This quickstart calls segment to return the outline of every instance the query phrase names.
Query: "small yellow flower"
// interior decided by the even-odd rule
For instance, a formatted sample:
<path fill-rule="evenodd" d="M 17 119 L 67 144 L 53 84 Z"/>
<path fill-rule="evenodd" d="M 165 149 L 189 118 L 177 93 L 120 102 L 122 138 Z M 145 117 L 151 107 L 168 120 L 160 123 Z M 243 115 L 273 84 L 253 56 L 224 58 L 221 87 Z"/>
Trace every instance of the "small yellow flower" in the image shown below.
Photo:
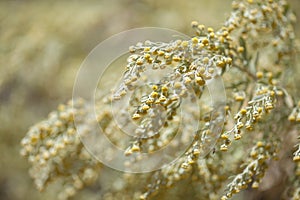
<path fill-rule="evenodd" d="M 191 24 L 192 27 L 194 28 L 198 26 L 198 22 L 196 21 L 192 21 Z"/>
<path fill-rule="evenodd" d="M 173 58 L 173 61 L 177 62 L 181 61 L 181 58 L 179 56 L 175 55 L 176 56 L 173 56 L 172 60 Z"/>
<path fill-rule="evenodd" d="M 263 76 L 263 72 L 259 71 L 256 73 L 256 77 L 259 79 L 261 79 Z"/>
<path fill-rule="evenodd" d="M 134 114 L 133 114 L 132 118 L 133 120 L 137 120 L 141 118 L 140 114 L 136 113 Z"/>
<path fill-rule="evenodd" d="M 193 43 L 196 44 L 199 42 L 198 38 L 197 37 L 193 37 L 192 40 Z"/>

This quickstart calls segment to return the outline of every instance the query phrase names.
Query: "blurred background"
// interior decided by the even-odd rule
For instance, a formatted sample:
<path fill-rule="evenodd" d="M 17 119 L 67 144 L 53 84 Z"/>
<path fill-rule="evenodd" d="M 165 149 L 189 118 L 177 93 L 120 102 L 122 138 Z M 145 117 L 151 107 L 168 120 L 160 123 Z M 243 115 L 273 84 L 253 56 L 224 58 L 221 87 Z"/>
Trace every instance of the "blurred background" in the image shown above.
<path fill-rule="evenodd" d="M 22 1 L 10 0 L 8 1 L 0 1 L 0 150 L 1 154 L 0 161 L 0 199 L 6 200 L 43 199 L 56 199 L 56 194 L 51 187 L 44 193 L 38 192 L 28 174 L 29 165 L 26 160 L 19 155 L 20 147 L 19 143 L 26 133 L 29 127 L 45 118 L 50 111 L 56 109 L 57 105 L 71 99 L 73 85 L 77 71 L 84 59 L 93 48 L 100 42 L 114 34 L 133 28 L 144 27 L 161 27 L 173 29 L 192 36 L 194 31 L 190 28 L 190 22 L 196 20 L 208 26 L 218 28 L 230 13 L 231 0 L 190 0 L 186 1 L 176 0 L 114 0 L 88 1 Z M 300 0 L 290 0 L 293 9 L 299 18 Z M 300 29 L 298 23 L 296 29 L 298 34 Z"/>

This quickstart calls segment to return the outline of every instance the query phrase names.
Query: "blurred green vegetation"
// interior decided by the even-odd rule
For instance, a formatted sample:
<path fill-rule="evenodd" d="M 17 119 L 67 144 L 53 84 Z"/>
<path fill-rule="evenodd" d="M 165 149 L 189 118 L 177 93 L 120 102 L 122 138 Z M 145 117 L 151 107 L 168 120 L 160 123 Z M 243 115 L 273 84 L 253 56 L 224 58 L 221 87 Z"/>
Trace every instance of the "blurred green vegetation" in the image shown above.
<path fill-rule="evenodd" d="M 28 174 L 28 162 L 19 156 L 20 147 L 19 142 L 31 125 L 45 118 L 50 111 L 56 108 L 59 103 L 65 102 L 72 97 L 72 88 L 76 73 L 85 57 L 99 42 L 112 35 L 132 28 L 150 26 L 174 29 L 189 35 L 193 34 L 190 24 L 192 20 L 214 27 L 219 27 L 225 19 L 230 9 L 231 0 L 191 0 L 187 1 L 173 0 L 129 0 L 75 1 L 0 1 L 0 131 L 0 149 L 1 153 L 0 164 L 0 199 L 10 200 L 29 199 L 57 199 L 52 187 L 44 193 L 39 193 L 35 188 L 33 183 Z M 293 10 L 298 11 L 300 7 L 299 0 L 290 0 Z M 83 192 L 88 197 L 90 192 L 100 192 L 91 190 Z M 297 33 L 299 33 L 300 27 L 297 23 Z M 295 13 L 299 17 L 300 13 Z"/>

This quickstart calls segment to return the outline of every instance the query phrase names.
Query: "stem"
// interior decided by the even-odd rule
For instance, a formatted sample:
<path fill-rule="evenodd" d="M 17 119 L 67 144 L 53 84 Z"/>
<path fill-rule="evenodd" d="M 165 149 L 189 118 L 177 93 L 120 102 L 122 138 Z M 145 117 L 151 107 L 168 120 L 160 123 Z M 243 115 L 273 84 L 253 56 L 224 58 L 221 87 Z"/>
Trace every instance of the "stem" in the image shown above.
<path fill-rule="evenodd" d="M 257 77 L 245 68 L 239 67 L 238 65 L 234 65 L 232 66 L 238 69 L 243 72 L 244 72 L 250 77 L 254 80 L 256 81 L 257 79 Z"/>

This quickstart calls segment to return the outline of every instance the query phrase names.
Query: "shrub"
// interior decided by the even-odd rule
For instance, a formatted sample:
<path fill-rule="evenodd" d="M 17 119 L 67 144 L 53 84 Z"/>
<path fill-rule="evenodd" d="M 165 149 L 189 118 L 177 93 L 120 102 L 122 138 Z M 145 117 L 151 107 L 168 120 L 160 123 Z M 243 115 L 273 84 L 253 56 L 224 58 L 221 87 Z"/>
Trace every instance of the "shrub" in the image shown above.
<path fill-rule="evenodd" d="M 188 199 L 229 199 L 244 189 L 256 198 L 261 194 L 265 198 L 273 199 L 278 197 L 300 199 L 300 146 L 299 142 L 300 102 L 296 102 L 298 91 L 295 75 L 297 71 L 296 58 L 298 49 L 293 28 L 295 17 L 284 0 L 237 0 L 232 2 L 232 12 L 221 28 L 216 31 L 195 21 L 190 23 L 196 34 L 188 40 L 176 40 L 168 43 L 145 41 L 129 48 L 130 54 L 121 84 L 112 96 L 99 97 L 96 102 L 97 125 L 90 122 L 91 103 L 78 98 L 64 105 L 59 105 L 57 110 L 49 114 L 49 118 L 33 126 L 21 142 L 23 147 L 21 153 L 31 163 L 30 174 L 33 178 L 38 189 L 42 190 L 51 182 L 61 179 L 63 187 L 59 197 L 64 199 L 74 195 L 76 191 L 94 183 L 101 174 L 109 172 L 115 179 L 115 184 L 106 191 L 104 185 L 100 195 L 104 199 L 127 199 L 172 198 L 181 193 Z M 126 149 L 125 155 L 132 158 L 132 163 L 124 163 L 128 168 L 144 153 L 154 152 L 174 140 L 175 134 L 180 134 L 180 138 L 176 138 L 176 148 L 185 143 L 185 137 L 192 137 L 192 142 L 181 156 L 175 161 L 156 171 L 140 174 L 124 173 L 121 178 L 108 170 L 88 153 L 75 131 L 81 131 L 87 134 L 93 131 L 96 125 L 100 126 L 113 143 Z M 113 115 L 110 111 L 110 103 L 119 101 L 130 91 L 135 89 L 136 92 L 124 111 L 129 111 L 133 120 L 143 128 L 133 130 L 137 135 L 130 141 L 122 135 L 113 119 Z M 217 101 L 213 106 L 203 99 L 203 95 L 207 89 L 207 82 L 222 76 L 227 98 Z M 179 112 L 187 98 L 201 109 L 200 117 L 189 109 L 183 113 L 192 122 L 186 124 L 182 130 L 178 128 Z M 139 84 L 146 80 L 142 76 L 151 70 L 166 74 L 160 81 L 149 84 L 147 88 L 138 89 Z M 192 120 L 199 122 L 200 128 L 194 133 Z M 163 70 L 167 67 L 171 67 L 172 71 L 167 73 Z M 225 124 L 219 135 L 217 128 L 221 126 Z M 260 191 L 272 191 L 264 193 L 254 192 L 254 188 Z M 154 116 L 164 115 L 166 121 Z M 79 118 L 75 125 L 74 115 Z M 279 185 L 280 190 L 274 189 Z"/>

